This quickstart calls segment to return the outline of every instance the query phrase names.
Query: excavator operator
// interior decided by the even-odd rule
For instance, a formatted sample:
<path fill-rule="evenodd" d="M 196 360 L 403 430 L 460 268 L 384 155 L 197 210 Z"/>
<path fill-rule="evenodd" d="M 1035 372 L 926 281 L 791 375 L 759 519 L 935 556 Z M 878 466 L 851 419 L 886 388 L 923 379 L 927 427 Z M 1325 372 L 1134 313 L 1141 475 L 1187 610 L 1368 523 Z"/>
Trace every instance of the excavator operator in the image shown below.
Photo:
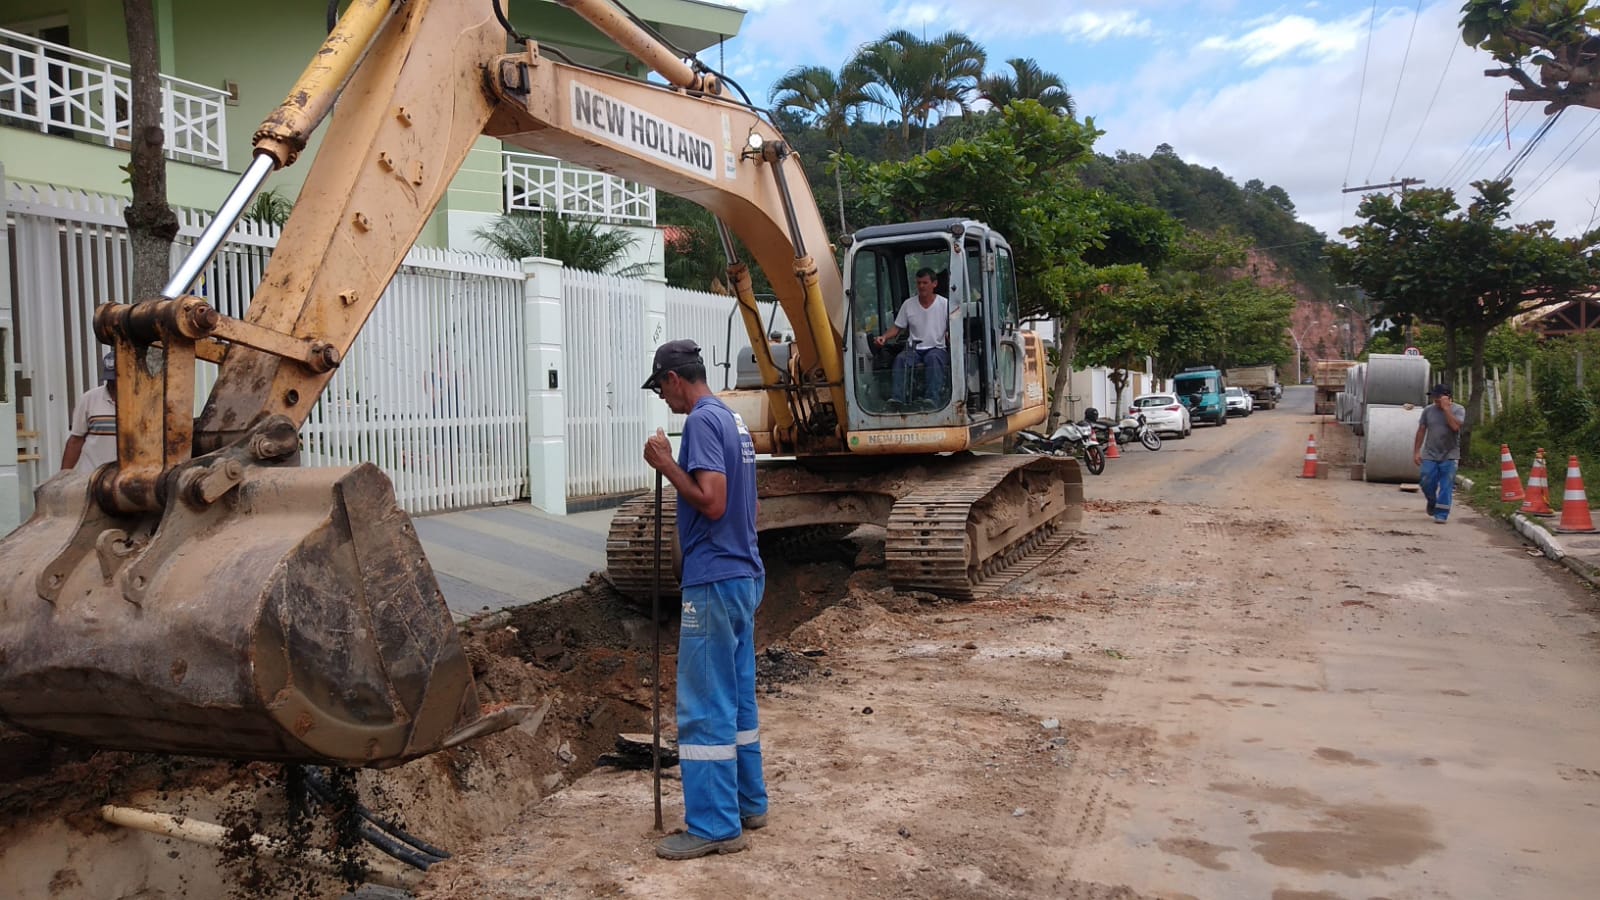
<path fill-rule="evenodd" d="M 925 267 L 916 272 L 915 281 L 917 293 L 902 304 L 892 327 L 876 339 L 877 346 L 882 347 L 894 339 L 903 331 L 910 331 L 907 347 L 896 356 L 893 365 L 893 395 L 890 406 L 905 407 L 911 405 L 911 381 L 916 367 L 921 366 L 923 371 L 921 399 L 929 409 L 941 407 L 950 364 L 947 343 L 949 300 L 936 292 L 935 272 Z"/>

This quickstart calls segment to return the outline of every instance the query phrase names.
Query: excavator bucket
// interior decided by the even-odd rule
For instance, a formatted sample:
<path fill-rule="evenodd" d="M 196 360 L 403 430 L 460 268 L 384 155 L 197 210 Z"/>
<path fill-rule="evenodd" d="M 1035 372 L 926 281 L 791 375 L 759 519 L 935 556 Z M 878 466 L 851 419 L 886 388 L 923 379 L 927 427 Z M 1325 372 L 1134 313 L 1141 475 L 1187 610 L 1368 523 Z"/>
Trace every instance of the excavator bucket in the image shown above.
<path fill-rule="evenodd" d="M 113 518 L 89 498 L 90 476 L 65 471 L 38 489 L 34 517 L 0 542 L 0 718 L 39 735 L 111 748 L 289 762 L 389 766 L 449 746 L 453 733 L 482 731 L 474 681 L 454 624 L 408 516 L 397 506 L 389 479 L 370 463 L 347 469 L 235 466 L 227 474 L 238 484 L 209 505 L 171 497 L 161 516 Z"/>

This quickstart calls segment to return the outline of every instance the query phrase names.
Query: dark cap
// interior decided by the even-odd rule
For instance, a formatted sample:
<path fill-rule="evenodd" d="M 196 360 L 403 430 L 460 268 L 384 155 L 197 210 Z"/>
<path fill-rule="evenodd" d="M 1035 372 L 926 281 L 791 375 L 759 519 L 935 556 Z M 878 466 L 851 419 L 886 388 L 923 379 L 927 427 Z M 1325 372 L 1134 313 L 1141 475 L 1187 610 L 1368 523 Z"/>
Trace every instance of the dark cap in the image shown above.
<path fill-rule="evenodd" d="M 1436 384 L 1428 391 L 1428 396 L 1432 397 L 1445 396 L 1454 396 L 1451 388 L 1444 384 Z"/>
<path fill-rule="evenodd" d="M 114 351 L 108 351 L 102 356 L 100 367 L 100 373 L 102 381 L 114 381 L 116 378 L 116 372 L 115 363 L 116 359 Z"/>
<path fill-rule="evenodd" d="M 667 372 L 691 364 L 703 364 L 699 346 L 693 340 L 682 339 L 667 342 L 659 346 L 655 352 L 651 375 L 641 387 L 648 390 L 658 388 L 660 378 Z"/>

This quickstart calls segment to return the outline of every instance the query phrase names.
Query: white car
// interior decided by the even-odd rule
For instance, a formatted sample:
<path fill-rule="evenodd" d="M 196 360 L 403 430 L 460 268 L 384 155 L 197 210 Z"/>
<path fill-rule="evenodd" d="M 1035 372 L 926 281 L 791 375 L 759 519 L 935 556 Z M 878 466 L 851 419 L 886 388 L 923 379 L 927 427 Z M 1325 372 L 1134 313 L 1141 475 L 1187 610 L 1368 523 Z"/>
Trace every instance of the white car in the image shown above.
<path fill-rule="evenodd" d="M 1174 434 L 1181 438 L 1189 436 L 1192 431 L 1191 415 L 1188 409 L 1175 394 L 1167 393 L 1154 393 L 1137 396 L 1133 401 L 1128 413 L 1130 417 L 1144 416 L 1150 429 L 1159 434 Z"/>
<path fill-rule="evenodd" d="M 1226 405 L 1230 417 L 1236 413 L 1243 416 L 1249 416 L 1253 411 L 1253 396 L 1241 387 L 1226 387 L 1225 392 Z"/>

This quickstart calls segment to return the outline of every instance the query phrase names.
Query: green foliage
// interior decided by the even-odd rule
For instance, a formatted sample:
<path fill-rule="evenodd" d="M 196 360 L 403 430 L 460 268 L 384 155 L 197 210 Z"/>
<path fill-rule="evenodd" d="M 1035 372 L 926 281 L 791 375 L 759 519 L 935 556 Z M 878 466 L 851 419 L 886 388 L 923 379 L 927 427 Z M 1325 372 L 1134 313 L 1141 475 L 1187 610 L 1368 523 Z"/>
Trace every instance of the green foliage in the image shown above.
<path fill-rule="evenodd" d="M 998 110 L 1017 100 L 1034 100 L 1056 114 L 1071 117 L 1076 115 L 1076 105 L 1064 82 L 1057 75 L 1043 70 L 1036 61 L 1030 58 L 1014 58 L 1007 60 L 1013 74 L 996 74 L 983 76 L 978 82 L 978 95 Z"/>
<path fill-rule="evenodd" d="M 279 193 L 277 188 L 258 193 L 242 215 L 243 219 L 251 222 L 281 227 L 287 222 L 293 206 L 293 201 Z"/>
<path fill-rule="evenodd" d="M 1510 78 L 1517 86 L 1508 93 L 1511 100 L 1545 102 L 1544 112 L 1550 115 L 1572 105 L 1600 109 L 1600 87 L 1595 74 L 1595 49 L 1600 37 L 1600 8 L 1584 0 L 1468 0 L 1462 7 L 1461 28 L 1464 42 L 1490 53 L 1504 68 L 1485 71 L 1486 75 Z"/>
<path fill-rule="evenodd" d="M 902 145 L 909 148 L 911 124 L 915 122 L 922 126 L 926 150 L 926 130 L 932 117 L 952 105 L 967 110 L 986 62 L 986 54 L 983 47 L 961 32 L 954 31 L 926 40 L 905 29 L 895 29 L 863 47 L 846 66 L 840 81 L 861 85 L 870 103 L 896 116 L 900 124 Z"/>
<path fill-rule="evenodd" d="M 1294 275 L 1309 295 L 1331 301 L 1337 293 L 1325 259 L 1327 241 L 1319 231 L 1295 218 L 1295 206 L 1281 186 L 1266 186 L 1257 179 L 1248 180 L 1243 189 L 1221 171 L 1184 162 L 1170 145 L 1161 144 L 1149 158 L 1121 151 L 1112 157 L 1102 155 L 1089 162 L 1083 172 L 1083 183 L 1126 201 L 1163 210 L 1190 229 L 1206 232 L 1226 230 L 1244 237 Z"/>
<path fill-rule="evenodd" d="M 637 277 L 649 271 L 644 263 L 623 264 L 638 238 L 623 231 L 606 227 L 592 220 L 546 216 L 538 213 L 516 211 L 497 218 L 489 227 L 476 229 L 473 234 L 490 247 L 492 254 L 510 259 L 541 257 L 559 260 L 567 267 L 628 277 Z"/>

